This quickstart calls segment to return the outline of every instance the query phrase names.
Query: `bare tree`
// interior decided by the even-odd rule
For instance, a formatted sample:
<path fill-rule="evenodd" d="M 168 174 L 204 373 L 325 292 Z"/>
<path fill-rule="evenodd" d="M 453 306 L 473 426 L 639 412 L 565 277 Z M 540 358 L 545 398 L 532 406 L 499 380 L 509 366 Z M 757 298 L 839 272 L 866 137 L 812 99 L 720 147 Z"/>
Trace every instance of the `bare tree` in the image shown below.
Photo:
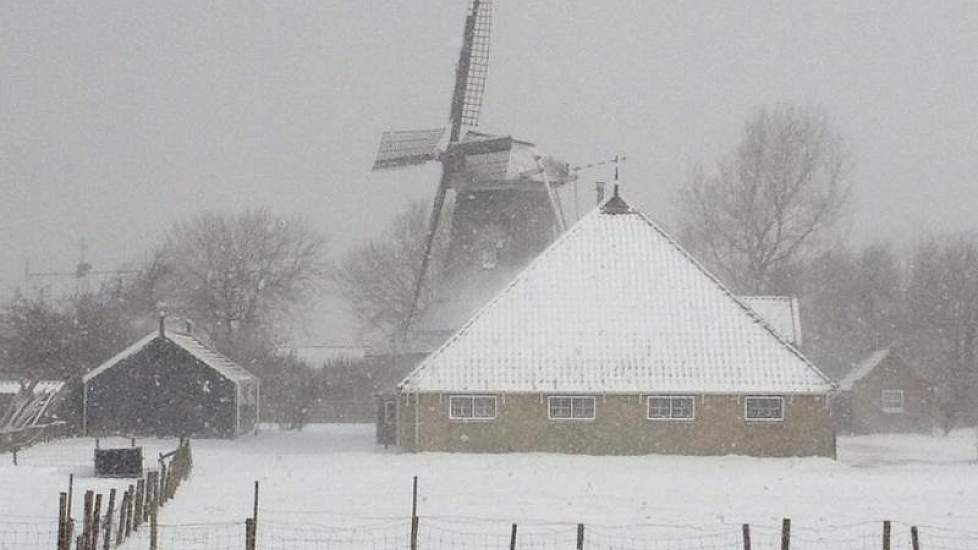
<path fill-rule="evenodd" d="M 386 339 L 406 329 L 414 295 L 415 285 L 420 272 L 427 228 L 427 206 L 420 202 L 413 202 L 394 220 L 383 236 L 349 252 L 342 260 L 334 272 L 333 277 L 338 293 L 348 301 L 364 336 Z M 437 235 L 433 250 L 433 259 L 426 283 L 437 278 L 445 247 L 444 232 Z M 423 310 L 431 298 L 429 284 L 424 284 L 417 313 Z"/>
<path fill-rule="evenodd" d="M 913 256 L 911 275 L 907 291 L 908 323 L 908 334 L 919 363 L 936 366 L 935 377 L 941 389 L 945 429 L 949 429 L 969 413 L 974 414 L 978 400 L 973 396 L 978 387 L 978 366 L 976 362 L 976 346 L 978 342 L 978 236 L 971 233 L 928 239 L 918 245 Z"/>
<path fill-rule="evenodd" d="M 849 161 L 842 139 L 830 126 L 825 116 L 818 111 L 781 104 L 772 109 L 760 109 L 745 125 L 743 138 L 735 151 L 719 163 L 715 172 L 709 174 L 700 169 L 695 170 L 680 191 L 677 202 L 682 215 L 681 233 L 686 244 L 722 275 L 740 292 L 765 293 L 783 291 L 776 286 L 786 269 L 803 261 L 818 251 L 830 229 L 844 216 L 852 188 L 847 180 Z"/>
<path fill-rule="evenodd" d="M 264 208 L 233 214 L 203 213 L 185 222 L 178 222 L 171 229 L 165 247 L 166 265 L 164 291 L 168 305 L 202 325 L 221 347 L 233 349 L 253 344 L 274 329 L 275 323 L 282 321 L 306 304 L 325 281 L 327 266 L 325 259 L 326 240 L 302 220 L 277 217 Z"/>

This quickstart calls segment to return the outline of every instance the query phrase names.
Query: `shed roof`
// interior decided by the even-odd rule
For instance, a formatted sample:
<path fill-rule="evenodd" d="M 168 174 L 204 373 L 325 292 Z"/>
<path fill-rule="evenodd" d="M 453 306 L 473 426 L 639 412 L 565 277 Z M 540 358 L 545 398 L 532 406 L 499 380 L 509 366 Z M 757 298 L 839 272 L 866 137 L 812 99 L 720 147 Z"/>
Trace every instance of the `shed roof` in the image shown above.
<path fill-rule="evenodd" d="M 654 222 L 615 196 L 571 227 L 440 348 L 419 365 L 400 385 L 405 391 L 498 392 L 581 392 L 628 393 L 652 391 L 711 393 L 766 392 L 791 393 L 825 393 L 832 389 L 832 382 L 780 336 L 760 316 L 735 297 Z"/>
<path fill-rule="evenodd" d="M 884 348 L 875 351 L 870 354 L 864 359 L 855 365 L 853 367 L 839 383 L 839 391 L 849 391 L 853 389 L 854 384 L 861 380 L 880 364 L 891 352 L 891 348 Z"/>
<path fill-rule="evenodd" d="M 83 382 L 87 384 L 91 380 L 122 361 L 144 349 L 157 339 L 162 338 L 182 348 L 202 363 L 213 369 L 225 378 L 237 384 L 249 381 L 256 381 L 257 377 L 235 363 L 225 356 L 207 347 L 192 335 L 167 331 L 163 336 L 154 331 L 141 339 L 84 375 Z"/>

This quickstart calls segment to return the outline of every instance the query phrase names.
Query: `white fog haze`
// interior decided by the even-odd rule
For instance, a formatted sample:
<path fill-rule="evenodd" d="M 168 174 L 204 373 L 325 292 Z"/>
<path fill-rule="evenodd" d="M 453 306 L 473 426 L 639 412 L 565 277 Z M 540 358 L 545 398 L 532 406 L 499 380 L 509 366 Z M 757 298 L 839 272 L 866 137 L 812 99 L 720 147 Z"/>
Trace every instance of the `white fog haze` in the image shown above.
<path fill-rule="evenodd" d="M 120 1 L 0 0 L 0 550 L 977 550 L 978 545 L 978 0 L 861 1 L 467 0 Z"/>
<path fill-rule="evenodd" d="M 433 168 L 370 174 L 369 169 L 382 130 L 444 125 L 465 2 L 299 2 L 276 6 L 220 1 L 203 4 L 132 2 L 55 3 L 5 2 L 0 8 L 0 159 L 2 281 L 8 290 L 22 282 L 25 259 L 37 271 L 71 270 L 78 258 L 78 238 L 86 237 L 90 263 L 103 270 L 137 260 L 173 221 L 199 209 L 234 209 L 266 205 L 282 215 L 303 215 L 328 234 L 336 253 L 377 233 L 411 197 L 430 199 L 438 180 Z M 481 128 L 531 139 L 574 166 L 625 154 L 624 183 L 633 201 L 660 221 L 671 222 L 671 194 L 695 162 L 711 167 L 739 138 L 744 120 L 756 107 L 782 101 L 821 106 L 851 147 L 856 187 L 852 236 L 862 241 L 893 237 L 910 240 L 920 232 L 975 228 L 978 145 L 978 15 L 972 2 L 908 3 L 772 3 L 538 2 L 495 5 L 491 61 Z M 344 334 L 346 323 L 328 312 L 322 328 Z M 581 197 L 593 197 L 591 182 L 581 182 Z"/>

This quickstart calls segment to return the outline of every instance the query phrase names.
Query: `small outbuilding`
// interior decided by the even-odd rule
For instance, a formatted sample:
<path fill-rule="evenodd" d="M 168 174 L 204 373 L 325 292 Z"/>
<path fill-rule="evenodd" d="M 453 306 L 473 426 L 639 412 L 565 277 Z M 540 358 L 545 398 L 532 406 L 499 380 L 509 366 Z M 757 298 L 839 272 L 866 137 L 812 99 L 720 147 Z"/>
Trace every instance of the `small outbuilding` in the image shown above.
<path fill-rule="evenodd" d="M 657 453 L 703 455 L 741 454 L 760 456 L 833 456 L 835 438 L 828 399 L 834 384 L 754 309 L 735 296 L 654 222 L 622 200 L 617 191 L 613 197 L 572 226 L 441 347 L 422 362 L 400 385 L 396 410 L 384 420 L 396 423 L 397 444 L 409 451 L 546 452 L 597 454 L 638 454 Z"/>
<path fill-rule="evenodd" d="M 839 384 L 838 391 L 833 397 L 834 416 L 840 431 L 851 433 L 930 432 L 936 424 L 936 410 L 935 387 L 919 370 L 890 348 L 885 348 L 873 352 L 849 371 Z"/>
<path fill-rule="evenodd" d="M 209 348 L 191 334 L 166 330 L 165 323 L 161 318 L 159 330 L 144 337 L 84 376 L 83 431 L 93 435 L 126 434 L 168 436 L 220 437 L 230 438 L 256 429 L 259 419 L 259 405 L 260 384 L 258 378 L 223 355 Z"/>

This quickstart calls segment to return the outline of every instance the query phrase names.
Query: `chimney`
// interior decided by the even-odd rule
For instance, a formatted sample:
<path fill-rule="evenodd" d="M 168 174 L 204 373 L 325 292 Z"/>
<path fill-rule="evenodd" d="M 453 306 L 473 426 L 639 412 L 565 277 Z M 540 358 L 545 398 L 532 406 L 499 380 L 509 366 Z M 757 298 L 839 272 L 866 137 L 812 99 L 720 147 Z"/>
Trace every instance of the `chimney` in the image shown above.
<path fill-rule="evenodd" d="M 185 322 L 186 334 L 191 335 L 192 333 L 192 328 L 193 328 L 191 320 L 187 319 Z"/>
<path fill-rule="evenodd" d="M 161 312 L 159 316 L 159 338 L 165 338 L 165 313 Z"/>
<path fill-rule="evenodd" d="M 605 182 L 599 180 L 596 184 L 596 204 L 600 205 L 604 202 L 605 188 Z"/>

